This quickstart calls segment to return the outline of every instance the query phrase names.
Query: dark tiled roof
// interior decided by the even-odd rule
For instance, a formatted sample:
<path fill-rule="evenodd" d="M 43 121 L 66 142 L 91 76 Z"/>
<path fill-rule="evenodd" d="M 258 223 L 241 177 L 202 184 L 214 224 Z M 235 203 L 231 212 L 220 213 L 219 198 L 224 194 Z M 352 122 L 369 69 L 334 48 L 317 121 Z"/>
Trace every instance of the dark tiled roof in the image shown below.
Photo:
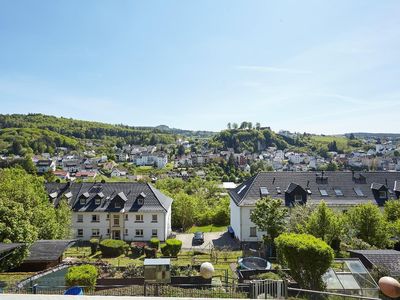
<path fill-rule="evenodd" d="M 146 183 L 130 182 L 123 182 L 119 183 L 50 183 L 46 184 L 46 188 L 49 195 L 58 192 L 57 198 L 52 200 L 56 206 L 65 194 L 71 193 L 73 195 L 69 199 L 69 203 L 74 211 L 100 212 L 115 211 L 119 211 L 123 209 L 126 211 L 167 211 L 171 205 L 173 200 L 162 193 L 151 185 Z M 116 210 L 114 203 L 117 199 L 124 201 L 123 205 Z M 82 195 L 87 194 L 86 204 L 82 205 L 80 201 Z M 144 199 L 143 204 L 139 204 L 137 200 L 139 198 Z M 100 204 L 96 204 L 96 199 L 101 199 Z M 98 197 L 101 192 L 102 197 Z"/>
<path fill-rule="evenodd" d="M 20 247 L 24 245 L 23 243 L 0 243 L 0 255 L 7 252 L 15 249 Z"/>
<path fill-rule="evenodd" d="M 328 171 L 322 175 L 321 172 L 261 172 L 246 181 L 234 189 L 229 191 L 229 194 L 235 203 L 240 206 L 253 206 L 261 198 L 260 191 L 260 187 L 267 187 L 271 197 L 285 199 L 285 191 L 289 191 L 297 185 L 300 185 L 305 190 L 309 189 L 311 193 L 306 200 L 310 203 L 317 203 L 323 199 L 330 205 L 352 205 L 369 201 L 374 201 L 374 195 L 371 189 L 372 183 L 383 185 L 392 190 L 394 189 L 396 180 L 399 187 L 400 185 L 400 172 L 355 172 L 353 178 L 353 173 L 349 171 L 340 172 Z M 360 189 L 364 196 L 358 196 L 355 192 L 355 188 Z M 326 190 L 328 196 L 322 196 L 321 190 Z M 343 195 L 337 195 L 334 189 L 341 191 Z M 277 186 L 283 193 L 277 194 Z M 396 195 L 390 193 L 389 197 L 396 197 Z"/>
<path fill-rule="evenodd" d="M 57 260 L 61 257 L 65 250 L 74 244 L 76 240 L 39 240 L 33 243 L 29 250 L 30 253 L 27 258 L 23 261 L 24 263 L 39 262 L 44 262 Z"/>
<path fill-rule="evenodd" d="M 391 276 L 400 276 L 400 251 L 392 250 L 351 250 L 348 252 L 358 254 L 362 256 L 369 261 L 372 265 L 377 266 L 382 266 L 386 268 L 390 271 Z"/>

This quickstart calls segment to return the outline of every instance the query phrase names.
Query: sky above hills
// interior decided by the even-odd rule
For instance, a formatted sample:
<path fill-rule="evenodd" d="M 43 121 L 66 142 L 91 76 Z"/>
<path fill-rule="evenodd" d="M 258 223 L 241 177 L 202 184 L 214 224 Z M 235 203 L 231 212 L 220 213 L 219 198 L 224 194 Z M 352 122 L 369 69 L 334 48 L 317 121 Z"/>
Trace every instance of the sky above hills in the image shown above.
<path fill-rule="evenodd" d="M 1 113 L 22 113 L 35 112 L 82 119 L 141 126 L 166 124 L 172 127 L 189 129 L 220 130 L 229 122 L 251 121 L 258 122 L 275 130 L 286 129 L 293 131 L 331 134 L 355 131 L 384 132 L 399 132 L 400 88 L 400 1 L 395 0 L 277 1 L 230 0 L 188 1 L 133 1 L 69 0 L 57 1 L 1 0 L 0 5 L 0 93 Z"/>

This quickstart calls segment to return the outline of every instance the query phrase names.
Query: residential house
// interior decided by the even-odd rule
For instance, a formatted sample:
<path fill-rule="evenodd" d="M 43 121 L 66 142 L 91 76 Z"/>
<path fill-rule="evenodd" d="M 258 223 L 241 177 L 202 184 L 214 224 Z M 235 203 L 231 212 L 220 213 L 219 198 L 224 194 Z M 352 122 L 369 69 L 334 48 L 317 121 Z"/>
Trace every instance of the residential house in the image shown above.
<path fill-rule="evenodd" d="M 382 207 L 387 199 L 399 199 L 400 195 L 400 173 L 396 172 L 362 172 L 358 173 L 350 172 L 337 172 L 324 172 L 320 173 L 310 172 L 262 172 L 254 176 L 234 189 L 229 191 L 230 198 L 231 224 L 235 234 L 236 238 L 243 242 L 253 242 L 260 241 L 265 233 L 258 230 L 255 224 L 251 222 L 250 217 L 251 212 L 256 206 L 257 201 L 263 197 L 270 196 L 274 198 L 282 199 L 284 205 L 290 208 L 295 204 L 303 204 L 307 203 L 315 206 L 323 200 L 331 207 L 336 210 L 344 211 L 355 205 L 372 201 Z"/>
<path fill-rule="evenodd" d="M 72 226 L 75 238 L 85 240 L 89 240 L 92 238 L 108 238 L 119 239 L 127 241 L 148 241 L 153 237 L 157 238 L 162 241 L 165 241 L 171 233 L 171 206 L 173 200 L 154 188 L 151 184 L 134 182 L 118 183 L 69 183 L 64 184 L 56 183 L 49 183 L 45 185 L 50 199 L 56 207 L 62 199 L 66 199 L 72 208 Z"/>
<path fill-rule="evenodd" d="M 52 160 L 46 159 L 48 160 L 38 160 L 36 163 L 36 165 L 37 173 L 42 174 L 51 171 L 55 171 L 56 167 L 56 165 L 54 161 Z"/>
<path fill-rule="evenodd" d="M 165 167 L 168 162 L 168 159 L 167 154 L 160 152 L 156 153 L 158 152 L 151 153 L 145 152 L 135 156 L 134 163 L 138 166 L 156 166 L 157 168 L 161 168 Z"/>
<path fill-rule="evenodd" d="M 111 177 L 117 177 L 126 176 L 127 174 L 127 172 L 125 171 L 120 170 L 116 168 L 114 168 L 111 173 Z"/>

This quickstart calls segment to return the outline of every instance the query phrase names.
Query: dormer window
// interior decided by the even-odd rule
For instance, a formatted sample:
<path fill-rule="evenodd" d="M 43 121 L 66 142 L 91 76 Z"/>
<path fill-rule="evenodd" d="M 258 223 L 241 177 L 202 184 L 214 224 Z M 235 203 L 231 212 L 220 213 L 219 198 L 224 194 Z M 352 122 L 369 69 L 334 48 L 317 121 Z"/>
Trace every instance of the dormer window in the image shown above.
<path fill-rule="evenodd" d="M 100 198 L 96 198 L 95 201 L 95 205 L 100 205 L 101 203 L 101 199 Z"/>
<path fill-rule="evenodd" d="M 85 198 L 81 198 L 80 201 L 80 202 L 81 205 L 85 205 L 86 203 L 86 199 Z"/>
<path fill-rule="evenodd" d="M 138 205 L 142 205 L 144 204 L 144 200 L 146 196 L 146 194 L 142 192 L 138 195 L 137 200 Z"/>
<path fill-rule="evenodd" d="M 121 203 L 117 202 L 115 204 L 115 208 L 121 208 Z"/>
<path fill-rule="evenodd" d="M 387 197 L 387 192 L 385 191 L 379 191 L 379 198 L 382 199 L 386 199 Z"/>

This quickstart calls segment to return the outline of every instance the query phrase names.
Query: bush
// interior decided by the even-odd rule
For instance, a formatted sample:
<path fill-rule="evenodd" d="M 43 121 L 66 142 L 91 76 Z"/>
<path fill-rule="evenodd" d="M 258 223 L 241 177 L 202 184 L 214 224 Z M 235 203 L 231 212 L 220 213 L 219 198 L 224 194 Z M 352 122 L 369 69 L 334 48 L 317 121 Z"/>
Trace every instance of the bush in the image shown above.
<path fill-rule="evenodd" d="M 294 280 L 299 284 L 301 288 L 313 290 L 324 290 L 324 284 L 322 280 L 322 276 L 328 269 L 330 267 L 334 257 L 334 251 L 327 243 L 311 235 L 305 234 L 284 233 L 274 240 L 277 247 L 278 256 L 282 263 L 286 263 L 290 270 L 290 273 Z"/>
<path fill-rule="evenodd" d="M 148 247 L 145 247 L 144 250 L 144 252 L 146 256 L 146 258 L 156 258 L 157 254 L 157 249 Z"/>
<path fill-rule="evenodd" d="M 120 240 L 107 239 L 100 242 L 100 248 L 103 257 L 116 257 L 121 255 L 125 253 L 129 247 L 124 241 Z"/>
<path fill-rule="evenodd" d="M 91 254 L 92 255 L 94 255 L 97 251 L 99 243 L 99 239 L 93 238 L 88 242 L 90 242 Z"/>
<path fill-rule="evenodd" d="M 158 251 L 160 244 L 160 240 L 156 238 L 151 238 L 153 239 L 150 239 L 149 243 L 151 248 L 157 249 Z"/>
<path fill-rule="evenodd" d="M 267 272 L 265 273 L 259 274 L 251 276 L 250 280 L 251 279 L 268 280 L 280 280 L 283 278 L 277 274 L 273 272 Z"/>
<path fill-rule="evenodd" d="M 162 244 L 160 247 L 161 252 L 163 256 L 170 256 L 169 247 L 168 248 L 167 244 Z"/>
<path fill-rule="evenodd" d="M 86 287 L 88 291 L 89 290 L 93 289 L 96 284 L 96 282 L 98 275 L 98 271 L 95 266 L 91 265 L 82 265 L 78 266 L 73 266 L 69 268 L 67 273 L 65 276 L 66 285 L 70 287 L 73 286 L 81 286 Z"/>
<path fill-rule="evenodd" d="M 182 246 L 182 241 L 175 239 L 167 239 L 166 242 L 166 244 L 161 245 L 161 251 L 164 256 L 177 256 Z"/>
<path fill-rule="evenodd" d="M 131 243 L 131 246 L 130 246 L 133 257 L 140 257 L 144 252 L 144 248 L 146 245 L 145 243 L 139 242 L 135 242 Z"/>

